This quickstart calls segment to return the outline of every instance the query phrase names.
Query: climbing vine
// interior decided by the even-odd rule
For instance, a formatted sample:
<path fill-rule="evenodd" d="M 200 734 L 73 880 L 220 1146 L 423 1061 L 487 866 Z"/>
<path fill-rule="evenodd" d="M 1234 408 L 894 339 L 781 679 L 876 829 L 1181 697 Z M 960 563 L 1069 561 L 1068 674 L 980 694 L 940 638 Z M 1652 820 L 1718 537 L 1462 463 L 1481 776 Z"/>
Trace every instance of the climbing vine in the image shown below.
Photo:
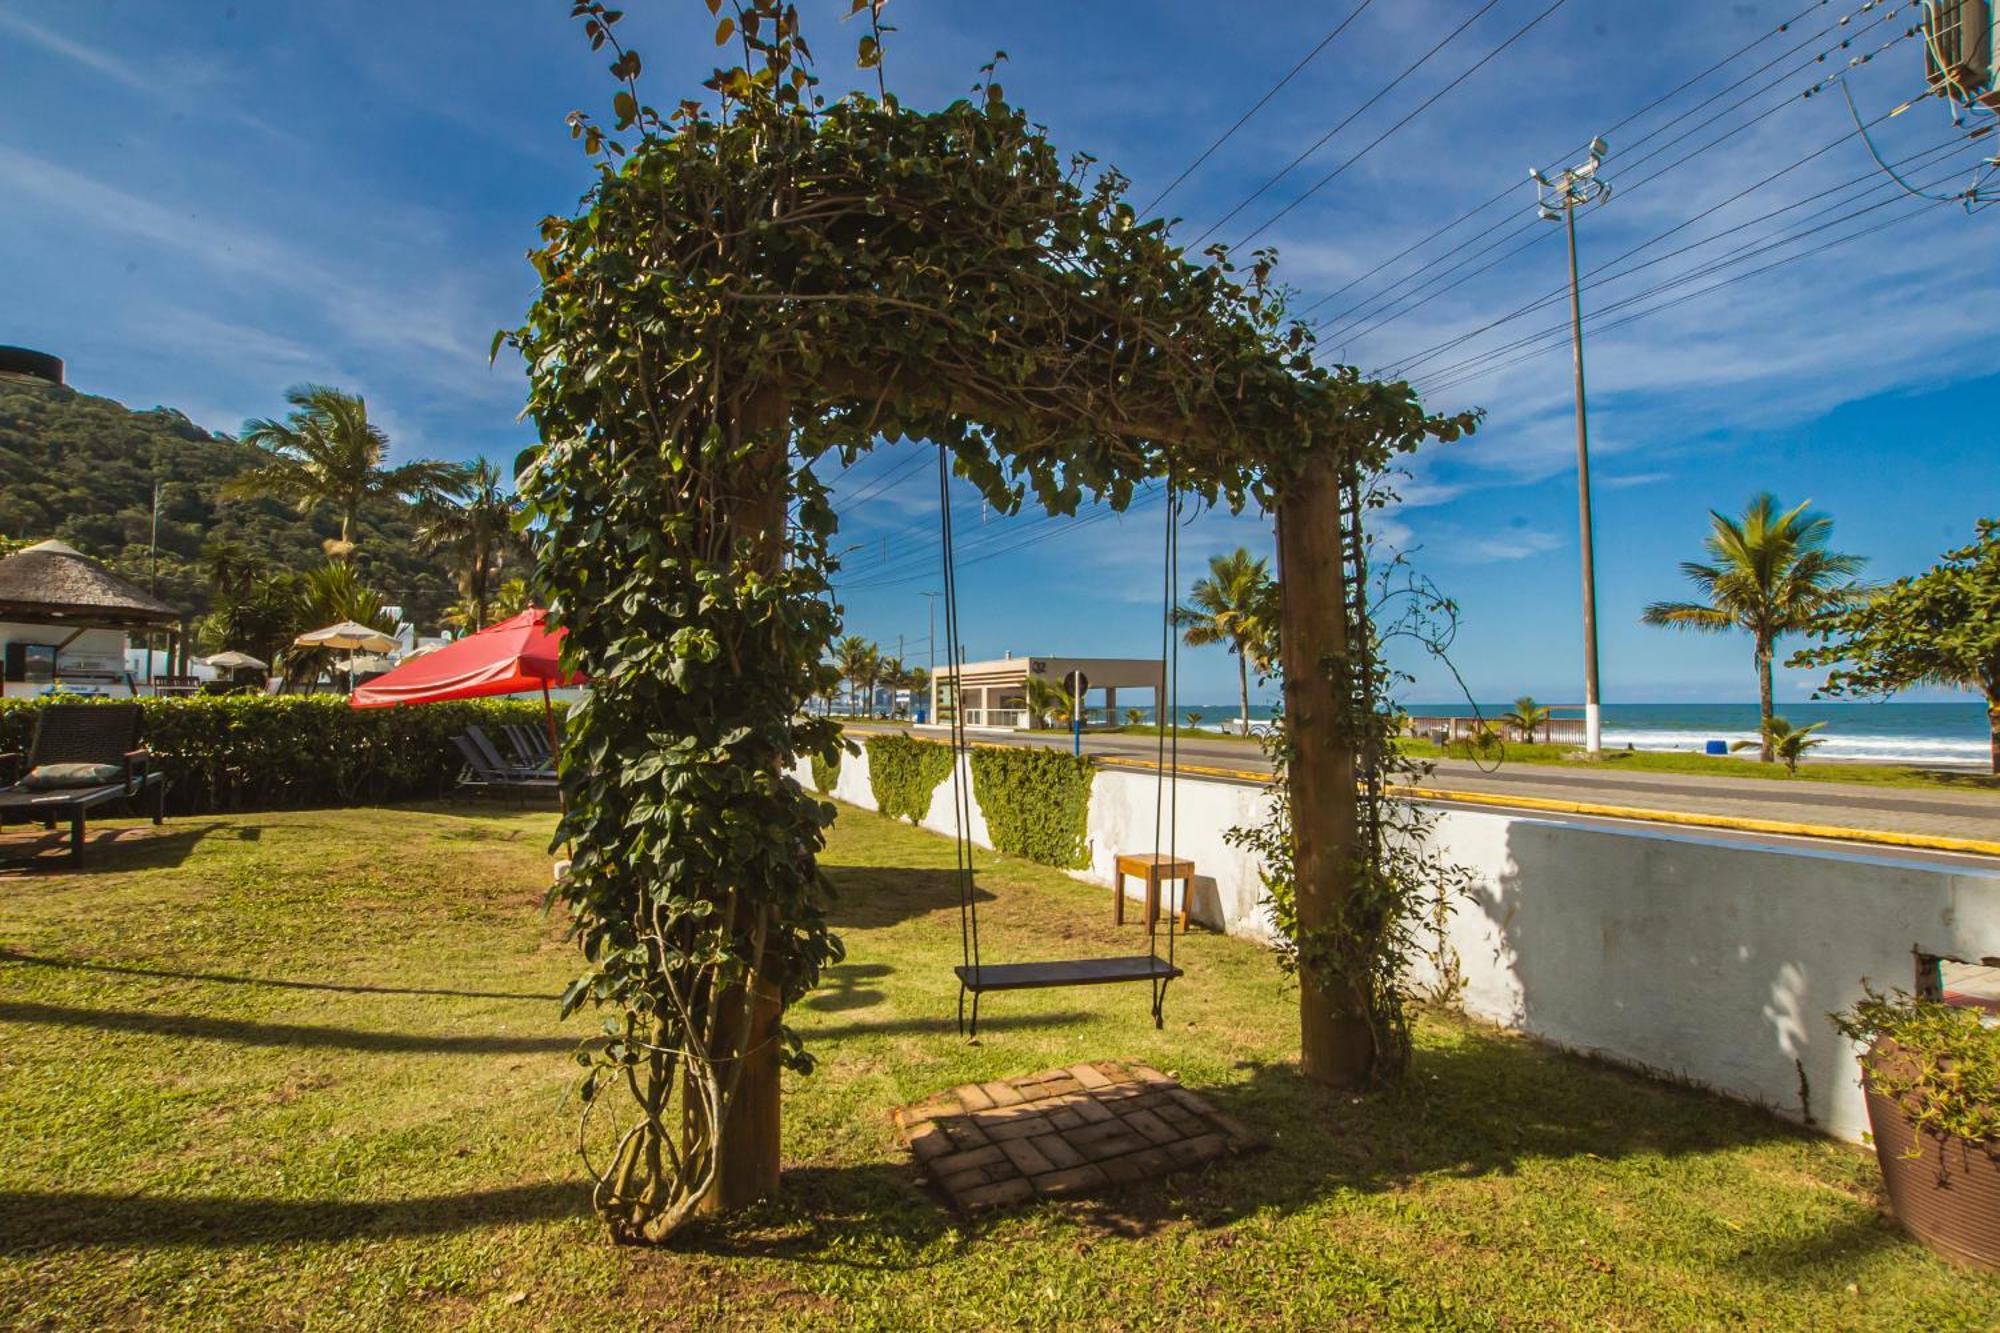
<path fill-rule="evenodd" d="M 948 778 L 953 767 L 952 750 L 948 745 L 901 735 L 871 736 L 866 743 L 871 791 L 878 811 L 888 816 L 908 818 L 915 825 L 928 814 L 936 788 Z"/>
<path fill-rule="evenodd" d="M 539 444 L 521 456 L 518 487 L 539 558 L 531 587 L 566 633 L 564 659 L 594 684 L 569 721 L 561 767 L 570 868 L 554 889 L 585 960 L 563 1009 L 598 1008 L 606 1040 L 583 1051 L 581 1140 L 598 1210 L 620 1241 L 660 1242 L 701 1209 L 734 1207 L 776 1185 L 776 1059 L 810 1066 L 783 1015 L 842 951 L 827 922 L 818 859 L 831 809 L 788 776 L 803 755 L 834 762 L 839 736 L 805 704 L 836 685 L 823 653 L 839 622 L 828 586 L 834 517 L 815 469 L 902 436 L 938 442 L 990 505 L 1012 513 L 1031 492 L 1046 511 L 1069 514 L 1088 496 L 1122 509 L 1141 485 L 1165 477 L 1204 502 L 1277 504 L 1307 466 L 1374 468 L 1424 440 L 1457 438 L 1474 420 L 1425 414 L 1410 388 L 1315 363 L 1311 331 L 1288 318 L 1265 251 L 1242 268 L 1220 248 L 1191 263 L 1162 221 L 1138 218 L 1117 172 L 1063 158 L 985 68 L 972 96 L 927 113 L 906 108 L 886 86 L 877 0 L 850 0 L 870 21 L 859 55 L 877 90 L 824 99 L 795 7 L 780 0 L 703 0 L 734 63 L 664 110 L 645 100 L 641 57 L 619 37 L 620 14 L 599 0 L 573 0 L 572 12 L 617 83 L 608 124 L 579 111 L 569 121 L 596 174 L 575 215 L 545 218 L 532 260 L 540 290 L 522 325 L 502 336 L 524 359 Z"/>
<path fill-rule="evenodd" d="M 973 793 L 985 818 L 993 849 L 1042 864 L 1069 869 L 1089 867 L 1088 816 L 1095 766 L 1088 757 L 1074 756 L 1056 749 L 981 747 L 970 751 Z"/>
<path fill-rule="evenodd" d="M 1392 696 L 1411 677 L 1388 669 L 1381 659 L 1386 642 L 1403 638 L 1442 658 L 1456 629 L 1456 607 L 1396 555 L 1374 574 L 1372 596 L 1362 515 L 1393 500 L 1388 473 L 1363 481 L 1350 477 L 1345 492 L 1350 538 L 1349 655 L 1322 667 L 1352 685 L 1352 702 L 1336 729 L 1353 747 L 1360 798 L 1356 855 L 1349 869 L 1351 884 L 1332 921 L 1311 930 L 1302 925 L 1299 913 L 1289 776 L 1292 741 L 1281 723 L 1261 743 L 1273 766 L 1264 821 L 1227 830 L 1225 839 L 1258 855 L 1282 963 L 1294 973 L 1304 968 L 1365 997 L 1367 1025 L 1374 1047 L 1371 1074 L 1378 1083 L 1398 1077 L 1409 1061 L 1408 1001 L 1415 995 L 1441 1002 L 1454 999 L 1463 986 L 1463 968 L 1447 934 L 1454 906 L 1473 892 L 1474 873 L 1441 854 L 1431 838 L 1439 814 L 1395 793 L 1430 774 L 1430 765 L 1412 759 L 1396 744 L 1403 717 Z M 1279 660 L 1276 642 L 1266 642 L 1254 656 L 1269 665 Z"/>

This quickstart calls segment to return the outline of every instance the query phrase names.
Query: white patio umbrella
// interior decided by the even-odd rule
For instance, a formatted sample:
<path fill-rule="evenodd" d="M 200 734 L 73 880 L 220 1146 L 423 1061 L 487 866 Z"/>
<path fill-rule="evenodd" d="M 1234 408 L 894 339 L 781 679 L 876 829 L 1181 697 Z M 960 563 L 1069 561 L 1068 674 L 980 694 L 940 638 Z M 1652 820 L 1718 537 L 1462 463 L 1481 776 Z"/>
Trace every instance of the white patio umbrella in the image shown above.
<path fill-rule="evenodd" d="M 358 651 L 381 653 L 391 651 L 399 646 L 399 640 L 369 626 L 350 621 L 346 621 L 299 635 L 293 642 L 297 646 L 337 649 L 345 649 L 349 653 L 348 666 L 350 694 L 353 690 L 354 654 Z"/>
<path fill-rule="evenodd" d="M 268 669 L 268 663 L 240 651 L 229 650 L 204 658 L 205 665 L 231 671 L 242 669 Z"/>

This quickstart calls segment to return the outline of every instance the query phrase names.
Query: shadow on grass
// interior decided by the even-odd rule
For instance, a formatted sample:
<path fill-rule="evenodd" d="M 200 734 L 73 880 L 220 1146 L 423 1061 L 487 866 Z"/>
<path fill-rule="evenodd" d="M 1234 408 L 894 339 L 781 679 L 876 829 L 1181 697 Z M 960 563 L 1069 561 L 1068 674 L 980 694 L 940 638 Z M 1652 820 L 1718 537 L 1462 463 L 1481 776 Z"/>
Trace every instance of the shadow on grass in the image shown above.
<path fill-rule="evenodd" d="M 57 874 L 67 876 L 86 876 L 178 867 L 184 863 L 199 843 L 210 836 L 225 835 L 253 841 L 261 836 L 261 827 L 216 821 L 193 825 L 172 823 L 158 828 L 149 824 L 111 828 L 86 826 L 84 851 L 81 859 L 69 855 L 67 821 L 59 821 L 55 831 L 35 829 L 28 833 L 0 831 L 0 872 Z"/>
<path fill-rule="evenodd" d="M 178 1197 L 75 1192 L 0 1191 L 0 1255 L 24 1255 L 39 1251 L 97 1246 L 148 1248 L 175 1246 L 227 1247 L 443 1234 L 485 1227 L 580 1217 L 589 1213 L 589 1190 L 582 1182 L 524 1185 L 392 1201 L 289 1200 L 219 1196 Z"/>
<path fill-rule="evenodd" d="M 917 1035 L 958 1036 L 958 1024 L 952 1015 L 933 1017 L 903 1018 L 821 1025 L 798 1024 L 801 1036 L 813 1042 L 824 1042 L 874 1036 Z M 1057 1011 L 993 1017 L 981 1014 L 980 1031 L 1035 1030 L 1074 1027 L 1095 1021 L 1098 1016 L 1084 1011 Z"/>
<path fill-rule="evenodd" d="M 69 1007 L 29 1002 L 0 1002 L 0 1022 L 157 1036 L 182 1037 L 254 1046 L 322 1048 L 384 1053 L 485 1054 L 526 1054 L 573 1051 L 579 1046 L 579 1037 L 541 1037 L 490 1035 L 431 1035 L 372 1031 L 328 1026 L 261 1022 L 208 1016 L 132 1010 Z"/>
<path fill-rule="evenodd" d="M 911 1271 L 945 1262 L 964 1249 L 970 1238 L 955 1217 L 937 1204 L 919 1182 L 913 1166 L 899 1163 L 837 1167 L 799 1167 L 783 1171 L 779 1196 L 731 1218 L 697 1224 L 673 1240 L 670 1248 L 719 1256 L 759 1258 L 809 1265 L 875 1271 Z M 957 1243 L 932 1253 L 924 1253 L 949 1233 Z"/>
<path fill-rule="evenodd" d="M 929 868 L 824 865 L 836 892 L 829 918 L 835 929 L 866 929 L 892 926 L 907 920 L 945 912 L 955 913 L 961 903 L 957 871 L 949 867 Z M 975 888 L 975 897 L 982 903 L 994 899 L 989 891 Z"/>
<path fill-rule="evenodd" d="M 400 987 L 326 981 L 309 981 L 143 967 L 32 955 L 0 946 L 0 963 L 164 979 L 188 980 L 222 984 L 359 994 L 379 994 L 555 1002 L 560 997 L 554 993 L 539 994 L 414 987 Z"/>
<path fill-rule="evenodd" d="M 1252 1065 L 1244 1082 L 1193 1089 L 1264 1136 L 1267 1149 L 1075 1205 L 1095 1224 L 1118 1235 L 1143 1236 L 1169 1225 L 1223 1226 L 1265 1210 L 1296 1211 L 1338 1192 L 1392 1193 L 1416 1182 L 1514 1176 L 1525 1164 L 1579 1159 L 1608 1162 L 1639 1155 L 1670 1159 L 1814 1136 L 1755 1108 L 1506 1037 L 1474 1037 L 1448 1050 L 1420 1050 L 1406 1082 L 1364 1095 L 1338 1092 L 1307 1081 L 1294 1065 Z"/>

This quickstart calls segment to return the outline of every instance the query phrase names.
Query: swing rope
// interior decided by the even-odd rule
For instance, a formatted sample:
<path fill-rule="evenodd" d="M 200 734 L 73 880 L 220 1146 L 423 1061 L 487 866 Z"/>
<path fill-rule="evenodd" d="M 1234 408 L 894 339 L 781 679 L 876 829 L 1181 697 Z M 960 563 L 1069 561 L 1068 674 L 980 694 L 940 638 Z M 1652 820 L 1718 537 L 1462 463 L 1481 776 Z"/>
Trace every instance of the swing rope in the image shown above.
<path fill-rule="evenodd" d="M 1169 863 L 1177 859 L 1178 692 L 1178 651 L 1180 636 L 1175 633 L 1181 500 L 1169 471 L 1163 548 L 1162 689 L 1156 700 L 1156 778 L 1153 856 L 1157 866 L 1164 843 Z M 1148 921 L 1149 956 L 1158 959 L 1158 920 L 1165 915 L 1168 921 L 1166 962 L 1172 967 L 1175 957 L 1175 929 L 1166 903 L 1157 901 Z M 1169 977 L 1154 982 L 1154 1012 L 1160 1014 Z M 1184 904 L 1190 887 L 1186 881 L 1161 881 L 1179 883 Z"/>
<path fill-rule="evenodd" d="M 952 793 L 955 831 L 954 846 L 960 901 L 962 963 L 973 971 L 975 990 L 982 980 L 975 887 L 973 881 L 973 851 L 970 835 L 970 760 L 964 729 L 963 655 L 959 627 L 951 501 L 949 486 L 950 470 L 947 447 L 940 443 L 937 448 L 946 644 L 946 664 L 951 684 L 950 744 L 952 755 Z"/>
<path fill-rule="evenodd" d="M 958 883 L 961 929 L 959 1026 L 966 1033 L 966 997 L 972 997 L 970 1034 L 977 1038 L 980 998 L 987 990 L 1014 990 L 1146 980 L 1151 984 L 1154 1027 L 1163 1027 L 1163 1006 L 1168 984 L 1183 973 L 1175 961 L 1174 921 L 1169 913 L 1166 955 L 1162 958 L 1158 943 L 1159 901 L 1148 921 L 1148 949 L 1144 955 L 985 965 L 981 956 L 971 825 L 972 805 L 970 748 L 966 736 L 963 671 L 965 667 L 959 617 L 948 450 L 938 445 L 938 475 L 946 669 L 950 682 L 949 729 L 952 769 L 955 871 Z M 1174 635 L 1181 502 L 1169 475 L 1164 580 L 1162 700 L 1156 700 L 1156 712 L 1164 705 L 1168 717 L 1160 732 L 1160 767 L 1156 779 L 1154 857 L 1157 866 L 1163 844 L 1171 861 L 1176 851 L 1178 727 L 1172 716 L 1178 689 L 1178 645 Z M 946 707 L 941 691 L 938 709 Z"/>

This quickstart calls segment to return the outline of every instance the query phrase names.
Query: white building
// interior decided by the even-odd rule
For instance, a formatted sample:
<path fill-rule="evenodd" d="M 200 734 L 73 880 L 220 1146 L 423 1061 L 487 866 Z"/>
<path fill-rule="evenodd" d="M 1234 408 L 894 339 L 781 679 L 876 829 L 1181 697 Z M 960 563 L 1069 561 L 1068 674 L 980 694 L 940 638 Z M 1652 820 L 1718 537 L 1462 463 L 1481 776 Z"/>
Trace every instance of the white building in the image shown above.
<path fill-rule="evenodd" d="M 931 699 L 927 720 L 933 725 L 948 725 L 957 702 L 963 700 L 966 729 L 1017 730 L 1032 725 L 1026 702 L 1027 681 L 1032 675 L 1066 691 L 1073 673 L 1082 672 L 1085 721 L 1116 722 L 1120 714 L 1119 691 L 1141 691 L 1157 717 L 1165 697 L 1164 667 L 1161 659 L 1088 658 L 1047 655 L 1017 655 L 1009 651 L 1001 659 L 963 664 L 959 680 L 947 666 L 940 666 L 931 683 Z"/>

